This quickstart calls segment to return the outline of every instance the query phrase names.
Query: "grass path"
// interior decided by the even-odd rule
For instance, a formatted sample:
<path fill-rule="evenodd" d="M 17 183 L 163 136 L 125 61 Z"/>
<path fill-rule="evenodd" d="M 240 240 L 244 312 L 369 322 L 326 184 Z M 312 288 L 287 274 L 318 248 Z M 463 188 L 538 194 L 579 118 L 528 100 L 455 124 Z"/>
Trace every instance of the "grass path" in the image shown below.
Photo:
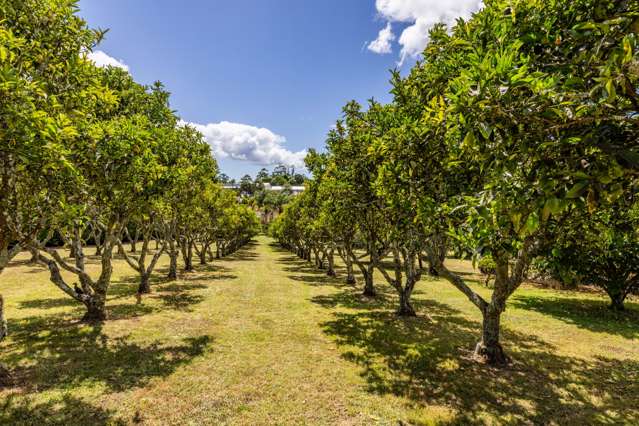
<path fill-rule="evenodd" d="M 420 317 L 406 320 L 394 317 L 395 297 L 379 278 L 380 297 L 374 301 L 361 298 L 358 288 L 342 284 L 342 278 L 331 279 L 273 245 L 270 239 L 262 237 L 235 255 L 203 267 L 171 284 L 156 278 L 151 295 L 136 303 L 136 278 L 122 261 L 117 261 L 114 284 L 108 304 L 111 320 L 97 328 L 77 323 L 82 311 L 49 283 L 45 271 L 20 259 L 0 277 L 11 334 L 0 350 L 0 360 L 12 366 L 18 377 L 18 388 L 0 391 L 0 424 L 194 424 L 336 424 L 353 425 L 413 423 L 636 424 L 639 420 L 639 409 L 634 402 L 639 394 L 639 317 L 637 304 L 623 317 L 611 317 L 601 296 L 524 288 L 513 298 L 504 319 L 506 345 L 516 362 L 506 371 L 486 369 L 468 358 L 479 331 L 479 317 L 469 302 L 443 281 L 427 280 L 419 284 L 415 304 Z M 162 276 L 168 260 L 163 259 L 156 277 Z"/>

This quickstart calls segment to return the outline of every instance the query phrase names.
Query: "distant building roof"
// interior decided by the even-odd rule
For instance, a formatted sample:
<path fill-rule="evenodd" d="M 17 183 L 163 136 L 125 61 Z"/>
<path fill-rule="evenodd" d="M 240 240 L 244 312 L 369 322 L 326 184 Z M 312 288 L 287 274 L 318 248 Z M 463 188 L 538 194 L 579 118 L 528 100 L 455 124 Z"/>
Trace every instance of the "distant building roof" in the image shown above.
<path fill-rule="evenodd" d="M 268 191 L 280 192 L 285 190 L 287 187 L 285 186 L 276 185 L 274 186 L 269 183 L 264 183 L 264 189 Z M 292 186 L 288 187 L 291 191 L 296 194 L 305 191 L 305 186 L 296 185 L 298 186 Z M 224 184 L 222 185 L 224 189 L 239 190 L 241 186 L 237 184 Z"/>
<path fill-rule="evenodd" d="M 272 191 L 279 192 L 284 190 L 288 187 L 279 185 L 274 186 L 269 183 L 265 183 L 264 185 L 264 189 L 268 191 Z M 305 188 L 304 186 L 289 186 L 290 190 L 294 193 L 304 192 Z"/>

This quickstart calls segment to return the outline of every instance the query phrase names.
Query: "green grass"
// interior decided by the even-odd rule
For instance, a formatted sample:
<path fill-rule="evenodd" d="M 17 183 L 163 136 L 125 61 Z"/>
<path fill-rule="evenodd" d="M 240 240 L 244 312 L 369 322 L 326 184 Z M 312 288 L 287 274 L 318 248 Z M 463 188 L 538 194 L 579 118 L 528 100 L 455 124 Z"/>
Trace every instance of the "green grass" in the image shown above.
<path fill-rule="evenodd" d="M 0 424 L 246 424 L 468 424 L 639 424 L 639 305 L 630 303 L 628 314 L 615 314 L 606 309 L 606 300 L 601 295 L 524 287 L 514 295 L 504 316 L 504 344 L 515 363 L 504 371 L 485 367 L 470 359 L 481 326 L 478 312 L 461 294 L 444 281 L 428 279 L 420 283 L 414 299 L 419 318 L 399 319 L 393 314 L 397 298 L 378 276 L 379 298 L 370 301 L 359 296 L 360 288 L 343 284 L 343 273 L 336 279 L 329 278 L 277 247 L 265 236 L 229 258 L 206 265 L 170 284 L 159 278 L 166 272 L 167 259 L 163 259 L 153 285 L 154 292 L 137 303 L 135 295 L 137 278 L 122 260 L 117 262 L 109 306 L 111 320 L 98 328 L 78 323 L 83 310 L 53 286 L 42 267 L 26 265 L 26 254 L 0 276 L 11 334 L 0 348 L 0 359 L 16 373 L 18 386 L 0 391 Z M 455 268 L 475 278 L 467 262 L 450 261 Z"/>

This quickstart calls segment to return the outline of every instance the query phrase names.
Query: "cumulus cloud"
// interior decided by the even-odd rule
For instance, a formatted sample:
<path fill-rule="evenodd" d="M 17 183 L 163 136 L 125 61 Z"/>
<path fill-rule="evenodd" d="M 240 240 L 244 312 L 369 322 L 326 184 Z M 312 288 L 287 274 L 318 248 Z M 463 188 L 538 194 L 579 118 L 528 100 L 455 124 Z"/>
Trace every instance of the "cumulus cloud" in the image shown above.
<path fill-rule="evenodd" d="M 389 22 L 386 27 L 379 32 L 377 39 L 368 44 L 367 48 L 371 51 L 378 54 L 387 54 L 392 52 L 392 47 L 391 43 L 396 39 L 395 35 L 393 33 L 391 23 Z"/>
<path fill-rule="evenodd" d="M 273 132 L 269 129 L 256 127 L 244 124 L 221 121 L 223 122 L 206 124 L 188 123 L 202 133 L 212 149 L 215 155 L 221 158 L 228 158 L 239 160 L 248 161 L 262 165 L 283 164 L 302 168 L 304 165 L 303 161 L 306 155 L 306 151 L 293 152 L 285 148 L 286 138 Z"/>
<path fill-rule="evenodd" d="M 451 27 L 459 17 L 468 18 L 475 12 L 481 8 L 484 3 L 480 0 L 376 0 L 376 8 L 380 16 L 389 23 L 395 22 L 408 23 L 408 27 L 404 29 L 398 40 L 401 47 L 400 63 L 409 57 L 415 57 L 421 54 L 427 43 L 429 30 L 437 23 L 443 23 Z M 379 54 L 388 52 L 375 52 Z"/>
<path fill-rule="evenodd" d="M 103 67 L 112 66 L 121 68 L 128 72 L 129 68 L 122 60 L 118 60 L 110 56 L 104 52 L 100 50 L 96 50 L 88 53 L 87 58 L 93 62 L 99 67 Z"/>

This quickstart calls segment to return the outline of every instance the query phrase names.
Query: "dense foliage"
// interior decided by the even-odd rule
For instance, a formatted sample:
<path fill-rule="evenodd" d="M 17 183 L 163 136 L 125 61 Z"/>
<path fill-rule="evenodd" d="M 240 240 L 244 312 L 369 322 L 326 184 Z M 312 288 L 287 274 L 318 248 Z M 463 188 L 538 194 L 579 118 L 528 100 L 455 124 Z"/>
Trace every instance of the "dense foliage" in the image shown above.
<path fill-rule="evenodd" d="M 626 268 L 614 270 L 610 265 L 636 264 L 634 257 L 637 222 L 635 217 L 617 218 L 615 203 L 634 197 L 639 169 L 639 38 L 639 2 L 623 0 L 490 1 L 468 21 L 460 20 L 450 32 L 441 26 L 433 28 L 423 58 L 406 77 L 393 73 L 393 101 L 385 106 L 372 101 L 366 110 L 352 101 L 344 109 L 344 117 L 327 138 L 327 153 L 308 161 L 313 178 L 308 191 L 295 201 L 272 227 L 280 242 L 307 258 L 314 252 L 319 267 L 335 250 L 345 254 L 346 265 L 361 265 L 367 295 L 373 295 L 372 271 L 376 268 L 398 292 L 400 315 L 415 315 L 409 297 L 425 268 L 453 284 L 482 312 L 484 328 L 475 355 L 495 364 L 508 361 L 500 343 L 500 320 L 508 299 L 521 284 L 534 257 L 550 255 L 554 241 L 585 220 L 590 238 L 573 253 L 584 276 L 607 289 L 615 303 L 635 285 L 636 271 Z M 464 278 L 446 266 L 445 257 L 452 247 L 491 257 L 494 262 L 495 280 L 490 298 L 483 298 Z"/>

